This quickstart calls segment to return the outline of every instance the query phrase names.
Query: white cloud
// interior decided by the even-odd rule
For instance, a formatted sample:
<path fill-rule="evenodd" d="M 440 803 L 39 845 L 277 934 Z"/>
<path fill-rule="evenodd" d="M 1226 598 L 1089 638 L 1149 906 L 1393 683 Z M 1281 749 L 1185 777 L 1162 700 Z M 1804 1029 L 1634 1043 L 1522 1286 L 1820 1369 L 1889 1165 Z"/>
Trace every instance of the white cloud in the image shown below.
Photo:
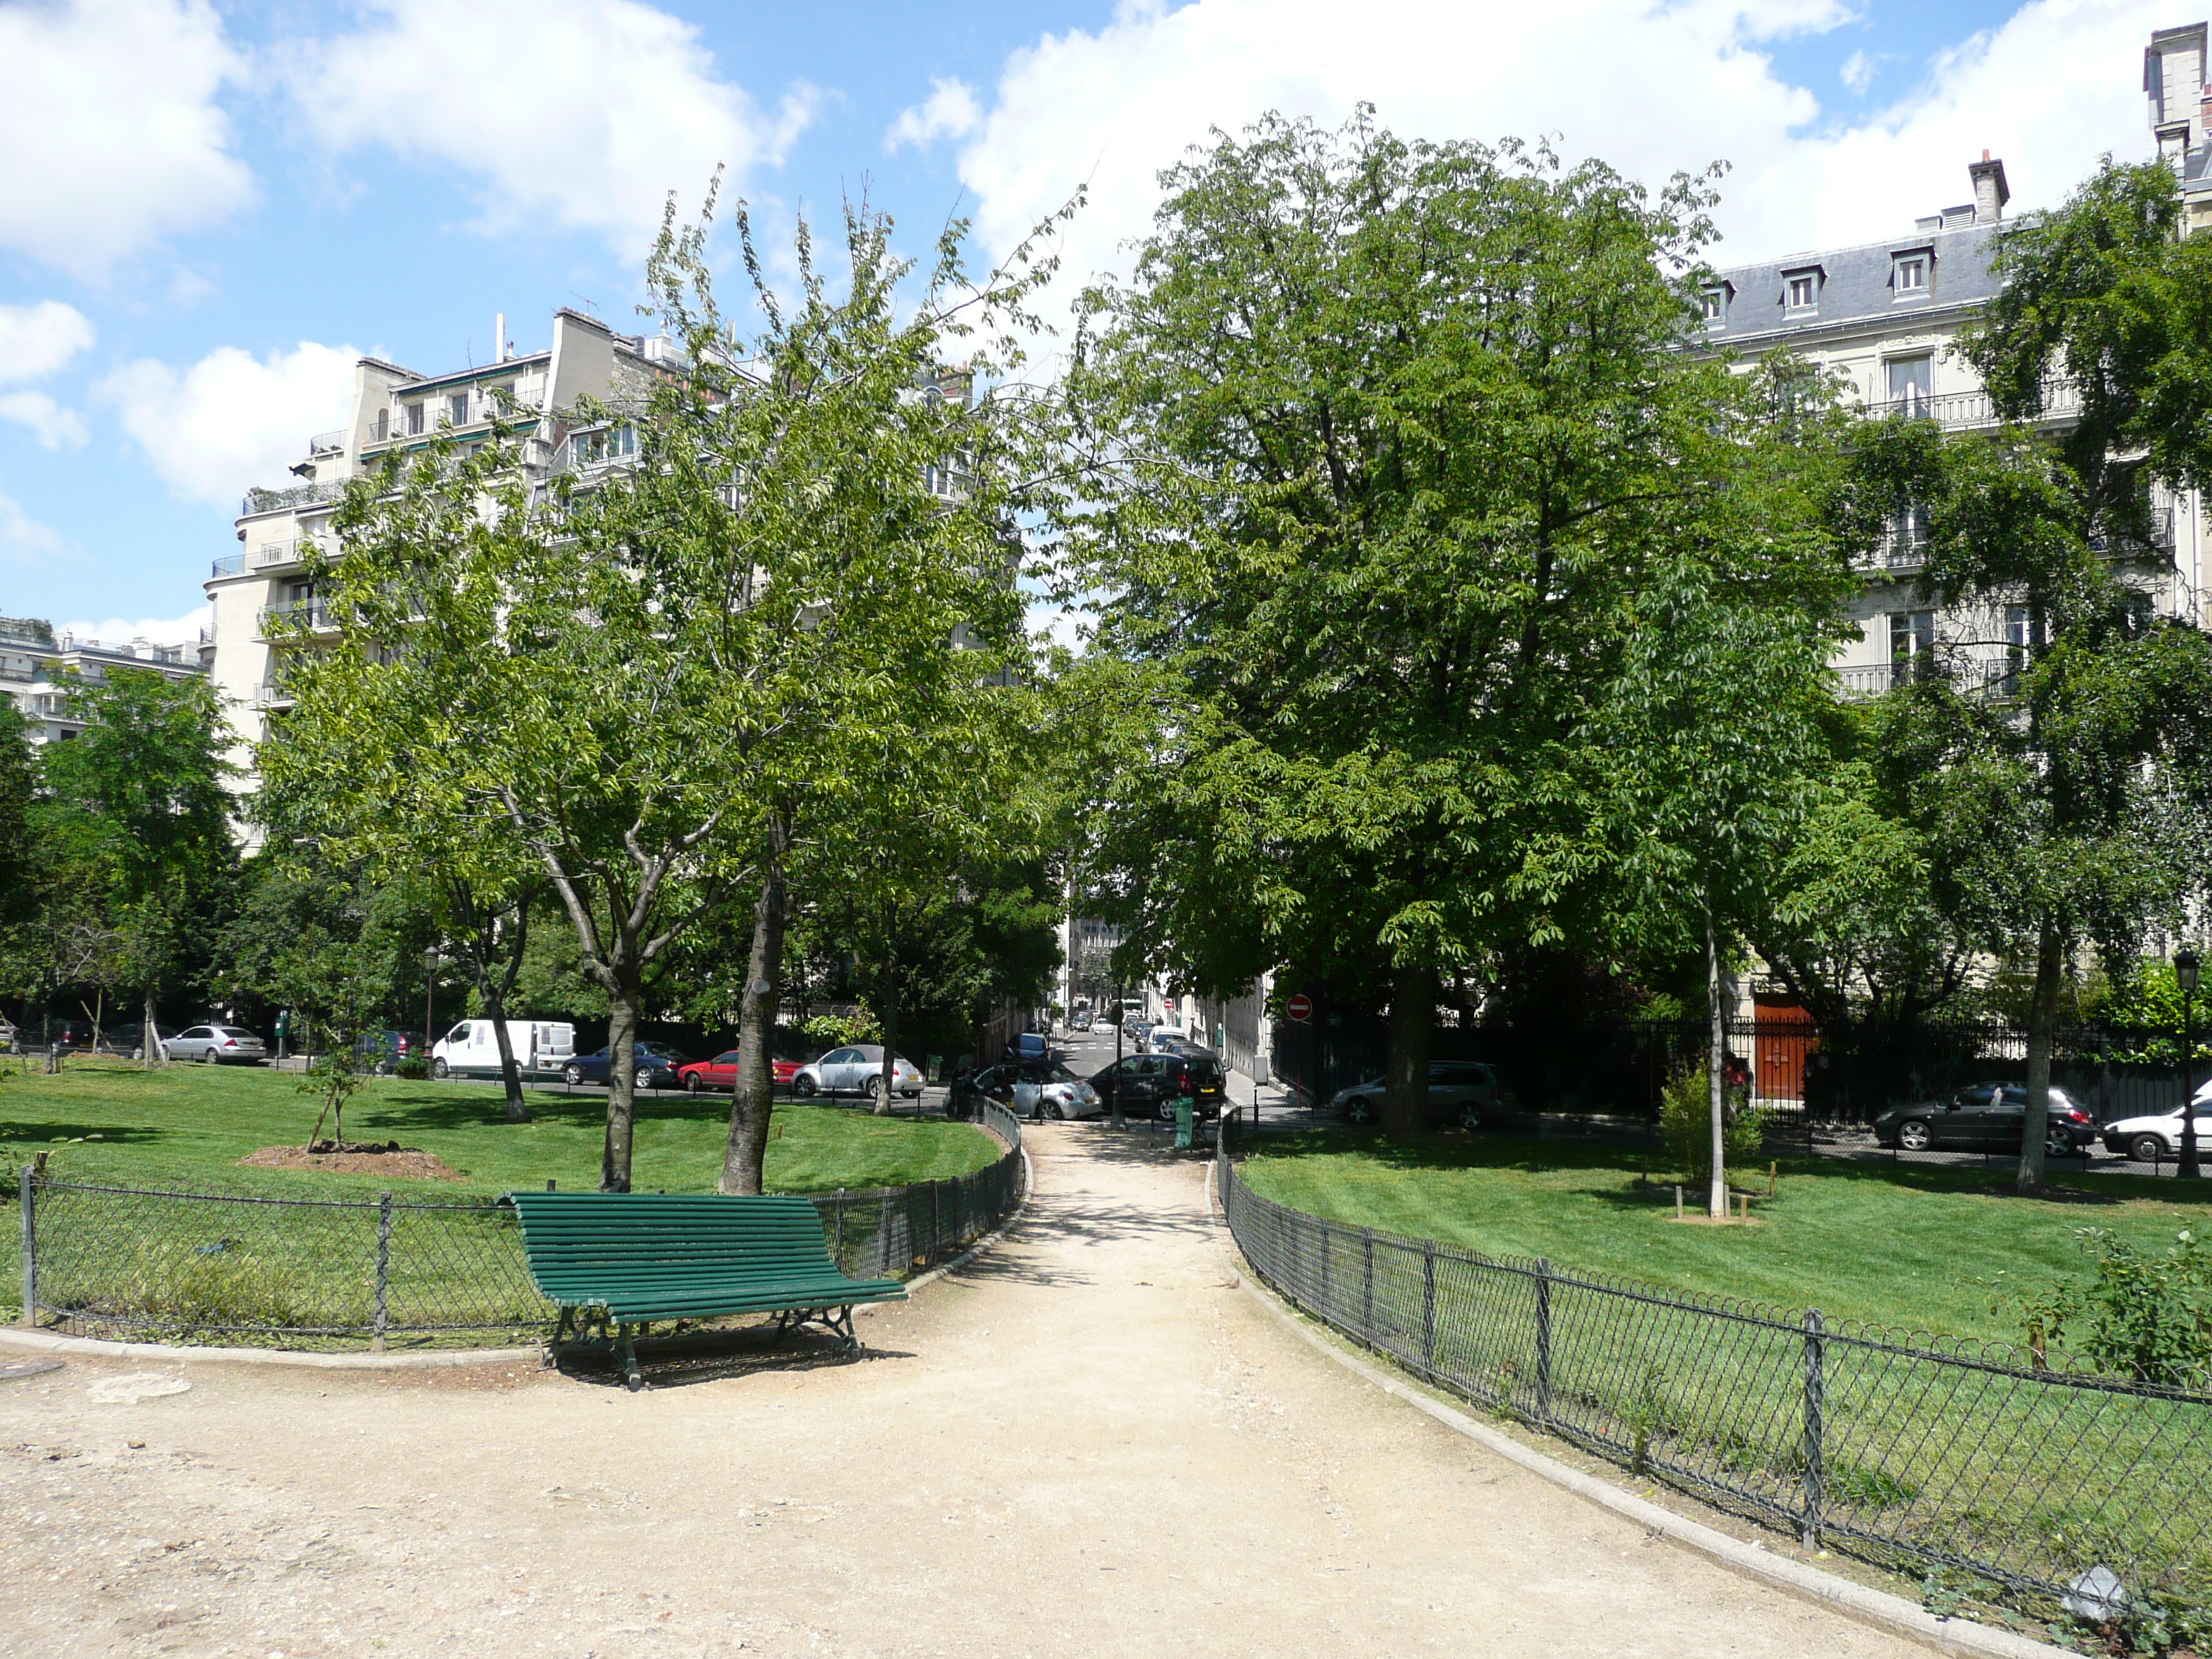
<path fill-rule="evenodd" d="M 1853 52 L 1840 67 L 1839 78 L 1846 88 L 1854 93 L 1863 94 L 1870 86 L 1880 66 L 1887 58 L 1887 54 L 1869 54 L 1862 48 Z"/>
<path fill-rule="evenodd" d="M 813 117 L 817 95 L 799 85 L 769 113 L 737 87 L 720 78 L 695 27 L 636 0 L 483 0 L 462 7 L 435 0 L 385 0 L 373 26 L 296 50 L 285 73 L 301 120 L 326 144 L 340 151 L 379 149 L 455 167 L 481 181 L 484 228 L 501 230 L 540 220 L 601 234 L 622 254 L 635 254 L 658 229 L 666 192 L 678 191 L 679 209 L 695 206 L 719 162 L 740 180 L 756 166 L 775 163 Z"/>
<path fill-rule="evenodd" d="M 305 341 L 289 353 L 272 352 L 264 361 L 235 347 L 220 348 L 181 373 L 158 361 L 143 358 L 123 366 L 101 382 L 100 395 L 117 407 L 122 424 L 175 494 L 188 499 L 222 502 L 236 499 L 249 486 L 283 483 L 285 468 L 305 456 L 310 435 L 343 423 L 350 415 L 358 350 Z"/>
<path fill-rule="evenodd" d="M 66 634 L 81 641 L 94 640 L 111 644 L 125 644 L 138 639 L 156 645 L 196 644 L 204 630 L 212 626 L 212 605 L 203 604 L 179 618 L 133 619 L 110 617 L 100 621 L 73 620 L 57 624 L 57 634 Z"/>
<path fill-rule="evenodd" d="M 0 561 L 31 564 L 60 554 L 65 545 L 59 532 L 31 519 L 11 497 L 0 493 Z"/>
<path fill-rule="evenodd" d="M 56 371 L 93 344 L 95 337 L 92 323 L 74 307 L 61 301 L 47 301 L 31 305 L 0 304 L 0 385 L 38 380 Z"/>
<path fill-rule="evenodd" d="M 240 66 L 207 0 L 69 0 L 65 4 L 0 5 L 0 153 L 10 160 L 0 172 L 0 245 L 80 275 L 98 276 L 116 260 L 169 234 L 215 222 L 245 204 L 253 193 L 251 173 L 230 151 L 231 129 L 216 96 Z"/>
<path fill-rule="evenodd" d="M 1824 127 L 1816 95 L 1781 78 L 1763 48 L 1789 35 L 1825 32 L 1852 20 L 1844 0 L 1785 0 L 1753 9 L 1741 0 L 1568 0 L 1542 7 L 1468 6 L 1453 0 L 1373 0 L 1349 29 L 1340 6 L 1317 0 L 1127 0 L 1100 30 L 1047 36 L 1011 55 L 959 161 L 962 180 L 978 196 L 978 232 L 994 252 L 1005 250 L 1088 179 L 1091 204 L 1068 234 L 1064 267 L 1075 277 L 1127 267 L 1123 242 L 1146 231 L 1158 194 L 1155 175 L 1218 126 L 1234 132 L 1270 107 L 1334 125 L 1367 100 L 1395 131 L 1437 139 L 1554 135 L 1567 158 L 1595 155 L 1650 183 L 1719 158 L 1735 165 L 1724 187 L 1723 260 L 1887 235 L 1969 192 L 1965 166 L 1987 148 L 2005 159 L 2021 205 L 2055 201 L 2107 150 L 2146 154 L 2140 88 L 2141 49 L 2172 9 L 2163 0 L 2032 0 L 1994 33 L 1972 38 L 1931 66 L 1924 85 L 1878 117 L 1840 131 Z"/>
<path fill-rule="evenodd" d="M 932 77 L 933 95 L 924 103 L 902 109 L 885 135 L 885 151 L 895 151 L 907 143 L 923 148 L 940 138 L 963 138 L 976 129 L 983 116 L 973 88 L 957 78 Z"/>
<path fill-rule="evenodd" d="M 52 451 L 65 447 L 78 448 L 86 443 L 88 434 L 83 416 L 76 411 L 64 407 L 48 394 L 33 390 L 0 393 L 0 418 L 30 428 L 43 448 Z"/>

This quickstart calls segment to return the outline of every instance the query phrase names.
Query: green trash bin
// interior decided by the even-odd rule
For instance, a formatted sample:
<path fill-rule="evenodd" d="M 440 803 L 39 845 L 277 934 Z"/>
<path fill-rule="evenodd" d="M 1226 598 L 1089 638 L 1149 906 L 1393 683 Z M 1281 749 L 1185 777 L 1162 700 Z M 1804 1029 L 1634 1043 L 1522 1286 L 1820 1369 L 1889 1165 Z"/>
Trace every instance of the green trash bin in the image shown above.
<path fill-rule="evenodd" d="M 1175 1151 L 1191 1151 L 1194 1146 L 1196 1112 L 1194 1097 L 1178 1097 L 1172 1103 L 1176 1124 Z"/>

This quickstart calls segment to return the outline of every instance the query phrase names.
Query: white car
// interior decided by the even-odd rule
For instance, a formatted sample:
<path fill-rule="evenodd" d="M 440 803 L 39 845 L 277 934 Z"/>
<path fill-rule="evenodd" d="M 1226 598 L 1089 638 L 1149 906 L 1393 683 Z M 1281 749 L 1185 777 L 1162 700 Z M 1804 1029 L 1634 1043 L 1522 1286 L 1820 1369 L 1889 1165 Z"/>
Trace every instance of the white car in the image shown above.
<path fill-rule="evenodd" d="M 836 1048 L 797 1071 L 791 1086 L 795 1095 L 803 1098 L 817 1095 L 865 1094 L 873 1097 L 881 1095 L 884 1049 L 880 1045 L 863 1044 Z M 898 1095 L 911 1100 L 920 1097 L 926 1082 L 921 1073 L 902 1057 L 894 1059 L 894 1085 Z"/>
<path fill-rule="evenodd" d="M 2154 1163 L 2180 1155 L 2183 1131 L 2183 1109 L 2178 1105 L 2161 1112 L 2118 1120 L 2104 1126 L 2098 1133 L 2107 1150 L 2137 1162 Z M 2193 1095 L 2196 1137 L 2199 1149 L 2208 1161 L 2212 1161 L 2212 1081 L 2209 1081 Z"/>
<path fill-rule="evenodd" d="M 1023 1062 L 1007 1062 L 978 1073 L 972 1083 L 975 1091 L 1006 1106 L 1018 1118 L 1073 1120 L 1103 1115 L 1105 1109 L 1102 1098 L 1091 1085 L 1056 1062 L 1030 1060 Z"/>

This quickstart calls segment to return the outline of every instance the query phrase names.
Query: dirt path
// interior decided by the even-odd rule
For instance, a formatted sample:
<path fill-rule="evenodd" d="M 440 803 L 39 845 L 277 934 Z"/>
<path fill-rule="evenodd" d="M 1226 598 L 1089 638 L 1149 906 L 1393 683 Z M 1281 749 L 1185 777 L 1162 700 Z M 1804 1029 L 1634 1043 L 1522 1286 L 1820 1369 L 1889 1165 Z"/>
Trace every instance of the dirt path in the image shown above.
<path fill-rule="evenodd" d="M 1876 1655 L 1919 1651 L 1704 1565 L 1493 1457 L 1340 1371 L 1232 1289 L 1193 1166 L 1086 1124 L 1036 1135 L 1039 1194 L 1014 1237 L 962 1273 L 864 1322 L 867 1360 L 768 1364 L 751 1352 L 658 1369 L 648 1393 L 521 1368 L 392 1374 L 83 1362 L 0 1391 L 0 1654 L 556 1654 L 571 1656 L 1091 1655 Z M 125 1406 L 91 1400 L 100 1379 L 153 1370 L 188 1376 L 191 1391 Z"/>

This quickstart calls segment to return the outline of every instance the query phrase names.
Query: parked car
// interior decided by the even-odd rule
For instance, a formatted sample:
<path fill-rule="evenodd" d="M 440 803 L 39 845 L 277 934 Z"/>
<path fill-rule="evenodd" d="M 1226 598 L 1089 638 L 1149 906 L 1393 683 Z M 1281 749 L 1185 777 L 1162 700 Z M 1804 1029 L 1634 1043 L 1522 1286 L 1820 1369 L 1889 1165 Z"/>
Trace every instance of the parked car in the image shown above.
<path fill-rule="evenodd" d="M 1006 1062 L 956 1079 L 951 1110 L 957 1115 L 971 1115 L 973 1099 L 984 1097 L 994 1100 L 1020 1117 L 1074 1120 L 1100 1115 L 1106 1109 L 1094 1087 L 1057 1061 Z"/>
<path fill-rule="evenodd" d="M 268 1057 L 269 1048 L 260 1036 L 240 1026 L 210 1023 L 191 1026 L 162 1043 L 166 1054 L 170 1060 L 192 1060 L 211 1064 L 229 1063 L 258 1064 Z"/>
<path fill-rule="evenodd" d="M 0 1053 L 14 1052 L 20 1039 L 20 1033 L 17 1027 L 0 1016 Z"/>
<path fill-rule="evenodd" d="M 1018 1033 L 1007 1043 L 1004 1057 L 1008 1061 L 1044 1060 L 1049 1057 L 1049 1040 L 1045 1035 L 1035 1032 Z"/>
<path fill-rule="evenodd" d="M 1152 1028 L 1148 1023 L 1140 1018 L 1131 1018 L 1124 1020 L 1121 1025 L 1125 1042 L 1140 1054 L 1148 1048 Z"/>
<path fill-rule="evenodd" d="M 1093 1019 L 1091 1011 L 1085 1009 L 1077 1011 L 1070 1022 L 1070 1029 L 1072 1032 L 1086 1033 L 1091 1030 Z"/>
<path fill-rule="evenodd" d="M 497 1025 L 487 1018 L 474 1018 L 457 1024 L 429 1049 L 429 1068 L 433 1077 L 499 1077 L 502 1069 Z M 564 1075 L 574 1055 L 574 1026 L 568 1022 L 512 1020 L 504 1021 L 510 1049 L 520 1073 L 526 1076 L 560 1072 Z M 653 1046 L 640 1042 L 641 1053 Z"/>
<path fill-rule="evenodd" d="M 1172 1119 L 1174 1099 L 1187 1096 L 1193 1099 L 1200 1119 L 1218 1116 L 1225 1097 L 1225 1082 L 1219 1065 L 1209 1056 L 1153 1054 L 1129 1054 L 1095 1073 L 1087 1080 L 1110 1110 L 1118 1097 L 1122 1115 Z"/>
<path fill-rule="evenodd" d="M 2183 1133 L 2183 1109 L 2178 1105 L 2165 1111 L 2114 1121 L 2102 1127 L 2100 1136 L 2106 1149 L 2137 1162 L 2154 1162 L 2179 1156 Z M 2191 1097 L 2196 1116 L 2196 1138 L 2202 1153 L 2212 1159 L 2212 1082 L 2208 1082 Z"/>
<path fill-rule="evenodd" d="M 1427 1127 L 1455 1126 L 1469 1128 L 1480 1127 L 1486 1115 L 1494 1115 L 1512 1109 L 1516 1098 L 1487 1063 L 1466 1060 L 1431 1061 L 1424 1117 Z M 1357 1124 L 1378 1119 L 1387 1082 L 1378 1079 L 1346 1088 L 1331 1097 L 1328 1105 Z"/>
<path fill-rule="evenodd" d="M 2025 1084 L 1991 1080 L 1963 1086 L 1944 1100 L 1893 1109 L 1875 1118 L 1873 1130 L 1881 1146 L 1911 1152 L 1937 1149 L 2019 1153 L 2023 1138 L 2027 1098 Z M 2057 1086 L 2050 1088 L 2046 1150 L 2056 1156 L 2072 1156 L 2099 1138 L 2094 1118 Z"/>
<path fill-rule="evenodd" d="M 741 1053 L 734 1047 L 708 1060 L 691 1062 L 679 1069 L 678 1076 L 683 1086 L 690 1093 L 734 1089 Z M 771 1054 L 769 1060 L 772 1089 L 789 1089 L 802 1065 L 799 1060 Z"/>
<path fill-rule="evenodd" d="M 143 1059 L 143 1022 L 134 1021 L 101 1028 L 96 1045 L 96 1052 L 132 1059 Z"/>
<path fill-rule="evenodd" d="M 874 1097 L 881 1091 L 884 1049 L 880 1045 L 863 1044 L 836 1048 L 797 1070 L 793 1079 L 793 1093 L 803 1098 L 820 1095 L 864 1094 Z M 919 1098 L 924 1085 L 923 1075 L 903 1057 L 894 1058 L 894 1086 L 898 1095 L 909 1099 Z"/>
<path fill-rule="evenodd" d="M 393 1030 L 364 1032 L 356 1038 L 356 1060 L 380 1076 L 393 1075 L 401 1062 L 412 1058 L 422 1058 L 426 1051 L 422 1033 Z"/>
<path fill-rule="evenodd" d="M 690 1063 L 690 1057 L 653 1042 L 640 1040 L 634 1044 L 635 1089 L 674 1088 L 679 1085 L 679 1069 Z M 569 1059 L 562 1067 L 562 1075 L 571 1086 L 586 1083 L 607 1084 L 613 1054 L 609 1046 L 591 1054 Z"/>

